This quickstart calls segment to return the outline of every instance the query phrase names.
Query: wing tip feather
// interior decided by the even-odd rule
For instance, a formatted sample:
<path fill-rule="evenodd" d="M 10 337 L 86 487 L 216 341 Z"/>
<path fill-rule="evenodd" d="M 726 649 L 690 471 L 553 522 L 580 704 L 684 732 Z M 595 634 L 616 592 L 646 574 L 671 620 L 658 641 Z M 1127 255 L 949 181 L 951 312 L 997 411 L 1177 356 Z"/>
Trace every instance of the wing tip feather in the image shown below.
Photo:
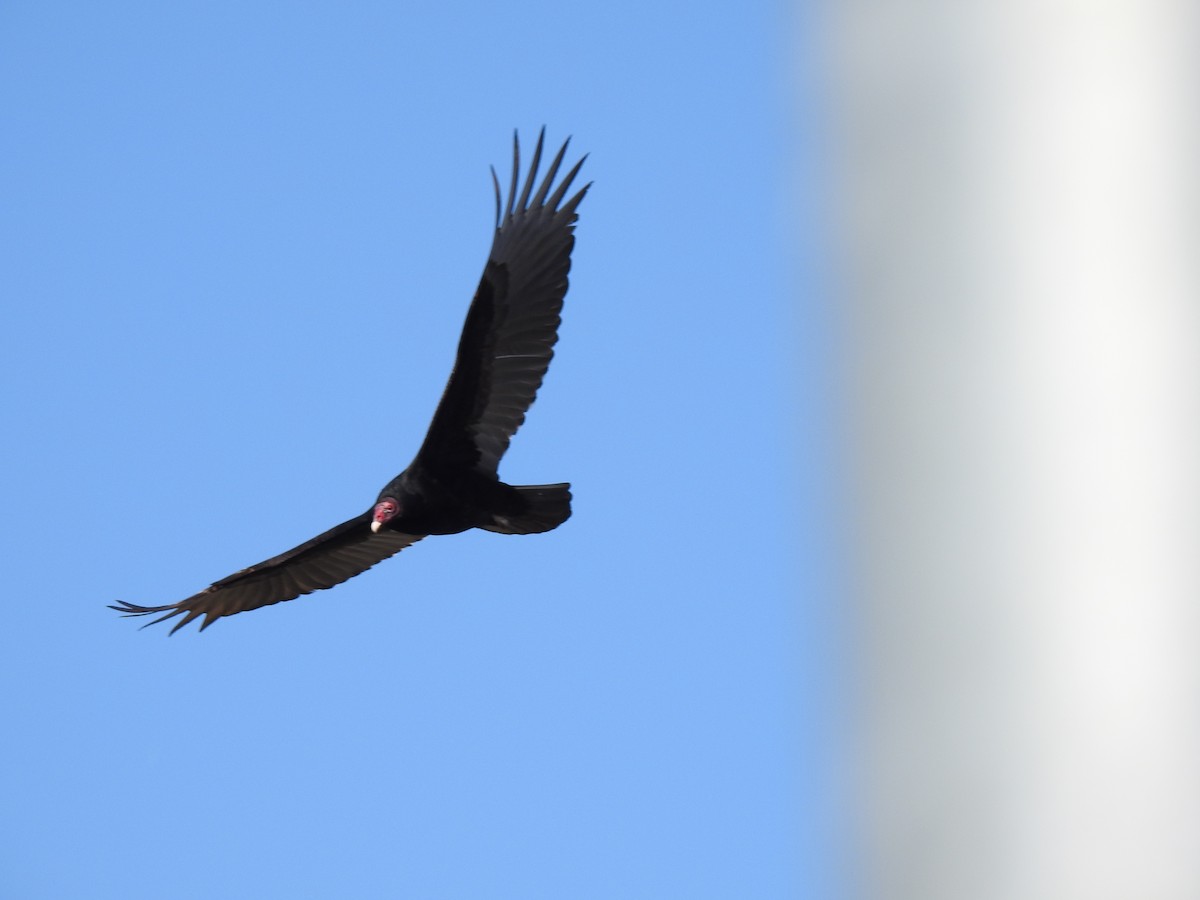
<path fill-rule="evenodd" d="M 162 613 L 162 615 L 142 625 L 139 631 L 179 615 L 185 612 L 185 608 L 179 605 L 172 605 L 149 607 L 131 603 L 119 599 L 116 604 L 109 604 L 107 608 L 117 611 L 123 617 L 142 617 Z M 173 634 L 196 615 L 194 611 L 173 627 L 169 633 Z"/>
<path fill-rule="evenodd" d="M 495 227 L 499 229 L 501 221 L 501 189 L 497 174 L 494 166 L 489 166 L 490 171 L 493 183 L 495 200 Z"/>
<path fill-rule="evenodd" d="M 513 166 L 506 201 L 501 204 L 499 179 L 493 166 L 491 170 L 497 205 L 497 230 L 525 212 L 547 209 L 553 212 L 572 211 L 577 207 L 592 184 L 591 181 L 568 200 L 566 206 L 560 210 L 559 206 L 590 154 L 585 153 L 570 169 L 551 193 L 572 139 L 569 135 L 560 146 L 539 184 L 538 173 L 544 148 L 546 129 L 544 124 L 540 130 L 529 168 L 522 179 L 520 156 L 519 130 L 514 129 L 513 142 Z"/>

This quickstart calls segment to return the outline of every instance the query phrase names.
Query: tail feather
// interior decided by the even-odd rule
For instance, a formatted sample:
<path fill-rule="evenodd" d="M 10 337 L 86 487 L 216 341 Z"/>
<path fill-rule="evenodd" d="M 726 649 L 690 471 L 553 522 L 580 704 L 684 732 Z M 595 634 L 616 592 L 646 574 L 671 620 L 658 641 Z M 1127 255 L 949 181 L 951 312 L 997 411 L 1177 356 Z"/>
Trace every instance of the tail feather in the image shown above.
<path fill-rule="evenodd" d="M 494 532 L 508 534 L 529 534 L 550 531 L 566 521 L 571 515 L 571 496 L 569 483 L 544 485 L 512 486 L 525 508 L 516 514 L 495 515 L 492 525 L 483 527 Z"/>

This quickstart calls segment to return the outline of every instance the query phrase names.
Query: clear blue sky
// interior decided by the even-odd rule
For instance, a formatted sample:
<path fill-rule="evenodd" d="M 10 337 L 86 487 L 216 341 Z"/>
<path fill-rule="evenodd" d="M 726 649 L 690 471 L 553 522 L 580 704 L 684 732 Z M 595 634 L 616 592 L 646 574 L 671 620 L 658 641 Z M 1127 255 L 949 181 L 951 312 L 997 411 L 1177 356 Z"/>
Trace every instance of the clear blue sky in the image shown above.
<path fill-rule="evenodd" d="M 7 898 L 757 898 L 837 896 L 840 816 L 836 788 L 842 696 L 833 483 L 828 318 L 803 246 L 816 227 L 804 179 L 807 129 L 790 119 L 788 16 L 773 4 L 609 3 L 45 3 L 8 3 L 0 14 L 0 323 L 5 628 L 0 633 L 0 896 Z M 515 126 L 530 140 L 541 125 L 591 158 L 560 345 L 544 389 L 500 470 L 509 482 L 573 481 L 576 515 L 553 534 L 521 538 L 477 532 L 428 540 L 340 588 L 175 635 L 116 616 L 107 602 L 171 603 L 363 510 L 416 450 L 447 377 L 462 319 L 489 246 L 493 207 L 488 164 L 505 173 Z"/>

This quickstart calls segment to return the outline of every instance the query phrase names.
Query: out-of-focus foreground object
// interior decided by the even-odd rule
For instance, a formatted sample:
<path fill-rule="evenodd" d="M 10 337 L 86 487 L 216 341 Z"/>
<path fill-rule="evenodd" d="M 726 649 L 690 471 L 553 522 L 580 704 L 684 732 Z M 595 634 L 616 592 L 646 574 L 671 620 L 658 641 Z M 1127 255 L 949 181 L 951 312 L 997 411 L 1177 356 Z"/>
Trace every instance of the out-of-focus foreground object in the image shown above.
<path fill-rule="evenodd" d="M 840 214 L 837 273 L 845 297 L 852 400 L 855 584 L 861 604 L 863 896 L 888 900 L 1191 900 L 1200 896 L 1200 282 L 1198 9 L 1186 0 L 915 2 L 849 0 L 826 7 L 829 99 L 835 121 L 833 208 Z"/>

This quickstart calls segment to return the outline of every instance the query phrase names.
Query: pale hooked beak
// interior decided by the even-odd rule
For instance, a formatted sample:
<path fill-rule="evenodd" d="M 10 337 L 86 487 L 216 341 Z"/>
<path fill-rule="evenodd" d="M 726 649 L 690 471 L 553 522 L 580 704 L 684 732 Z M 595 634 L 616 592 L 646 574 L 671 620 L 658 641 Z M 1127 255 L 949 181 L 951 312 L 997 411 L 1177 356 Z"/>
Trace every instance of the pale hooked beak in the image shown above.
<path fill-rule="evenodd" d="M 380 529 L 382 525 L 382 521 L 376 520 L 371 523 L 371 531 L 376 534 Z"/>

